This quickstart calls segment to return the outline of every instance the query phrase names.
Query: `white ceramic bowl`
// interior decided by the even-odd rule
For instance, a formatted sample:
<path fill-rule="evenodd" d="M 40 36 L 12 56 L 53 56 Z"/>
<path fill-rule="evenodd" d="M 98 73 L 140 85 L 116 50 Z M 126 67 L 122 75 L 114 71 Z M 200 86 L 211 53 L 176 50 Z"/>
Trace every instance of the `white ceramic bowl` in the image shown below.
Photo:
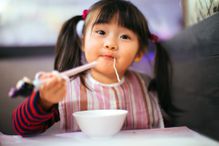
<path fill-rule="evenodd" d="M 87 135 L 91 137 L 108 137 L 113 135 L 119 132 L 121 129 L 125 120 L 126 116 L 128 112 L 126 110 L 112 109 L 108 110 L 95 110 L 81 111 L 73 113 L 73 115 L 76 119 L 78 125 L 81 130 Z"/>

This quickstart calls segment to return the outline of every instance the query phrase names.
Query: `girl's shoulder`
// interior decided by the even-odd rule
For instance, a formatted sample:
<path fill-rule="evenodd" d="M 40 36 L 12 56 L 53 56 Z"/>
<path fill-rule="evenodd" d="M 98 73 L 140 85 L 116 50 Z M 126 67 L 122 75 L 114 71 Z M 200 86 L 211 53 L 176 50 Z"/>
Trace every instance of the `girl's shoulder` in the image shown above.
<path fill-rule="evenodd" d="M 139 72 L 131 70 L 129 70 L 128 72 L 127 70 L 126 78 L 132 78 L 133 76 L 136 77 L 145 83 L 146 86 L 148 86 L 151 80 L 151 77 L 148 75 L 144 73 Z"/>

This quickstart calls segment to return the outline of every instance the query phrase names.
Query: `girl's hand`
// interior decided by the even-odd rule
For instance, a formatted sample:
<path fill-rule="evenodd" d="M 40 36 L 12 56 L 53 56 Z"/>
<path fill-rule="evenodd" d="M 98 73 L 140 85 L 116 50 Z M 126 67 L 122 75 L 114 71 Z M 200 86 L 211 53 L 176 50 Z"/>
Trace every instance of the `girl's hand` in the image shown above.
<path fill-rule="evenodd" d="M 46 110 L 50 109 L 52 106 L 60 101 L 66 96 L 67 88 L 67 83 L 65 79 L 59 75 L 54 73 L 48 72 L 50 73 L 42 73 L 40 76 L 40 80 L 43 82 L 45 82 L 40 86 L 39 91 L 40 95 L 40 99 L 39 104 Z"/>

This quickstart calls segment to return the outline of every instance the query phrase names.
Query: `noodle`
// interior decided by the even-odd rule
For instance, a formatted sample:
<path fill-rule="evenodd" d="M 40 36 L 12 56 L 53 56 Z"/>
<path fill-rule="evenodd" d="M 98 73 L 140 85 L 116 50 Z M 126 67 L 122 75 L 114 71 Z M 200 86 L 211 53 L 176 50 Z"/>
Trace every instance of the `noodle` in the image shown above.
<path fill-rule="evenodd" d="M 118 81 L 119 83 L 121 81 L 116 67 L 116 59 L 114 57 L 114 62 L 113 67 Z"/>

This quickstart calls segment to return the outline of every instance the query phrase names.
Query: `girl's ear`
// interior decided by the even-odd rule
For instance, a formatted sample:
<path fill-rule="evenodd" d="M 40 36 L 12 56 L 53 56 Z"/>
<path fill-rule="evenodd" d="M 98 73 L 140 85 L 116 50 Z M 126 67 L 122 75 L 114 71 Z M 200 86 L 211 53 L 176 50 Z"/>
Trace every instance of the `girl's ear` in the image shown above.
<path fill-rule="evenodd" d="M 135 62 L 140 62 L 140 61 L 144 55 L 144 52 L 143 51 L 139 51 L 136 55 L 134 61 Z"/>

